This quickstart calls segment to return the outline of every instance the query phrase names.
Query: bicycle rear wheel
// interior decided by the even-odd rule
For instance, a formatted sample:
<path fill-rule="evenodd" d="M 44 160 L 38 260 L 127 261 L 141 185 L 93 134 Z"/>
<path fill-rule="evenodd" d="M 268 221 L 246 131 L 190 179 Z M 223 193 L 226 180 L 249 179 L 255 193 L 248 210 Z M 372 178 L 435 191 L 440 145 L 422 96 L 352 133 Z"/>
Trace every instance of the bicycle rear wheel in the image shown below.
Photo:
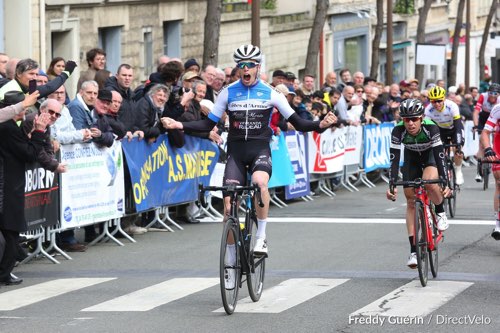
<path fill-rule="evenodd" d="M 249 271 L 247 274 L 247 284 L 250 296 L 253 302 L 257 302 L 260 298 L 262 294 L 264 282 L 265 270 L 265 256 L 255 256 L 253 253 L 253 249 L 255 245 L 255 239 L 254 234 L 256 234 L 257 228 L 257 221 L 255 217 L 250 217 L 248 214 L 247 218 L 251 219 L 247 223 L 247 234 L 249 238 L 250 236 L 249 242 L 248 261 L 249 267 Z"/>
<path fill-rule="evenodd" d="M 226 222 L 224 226 L 221 242 L 220 255 L 220 287 L 222 300 L 224 308 L 227 314 L 232 314 L 236 308 L 238 294 L 241 282 L 241 272 L 240 257 L 238 247 L 239 236 L 238 233 L 239 231 L 236 226 L 234 218 L 229 218 Z M 227 279 L 229 277 L 233 278 L 232 282 Z M 229 244 L 230 240 L 233 244 Z"/>
<path fill-rule="evenodd" d="M 451 218 L 455 217 L 456 209 L 456 194 L 458 185 L 456 183 L 456 173 L 452 162 L 451 164 L 451 168 L 452 169 L 448 170 L 449 174 L 449 185 L 453 192 L 451 196 L 448 198 L 446 198 L 447 204 L 448 202 L 448 207 L 450 215 Z"/>
<path fill-rule="evenodd" d="M 437 224 L 435 219 L 435 215 L 433 214 L 431 223 L 432 235 L 434 244 L 434 248 L 431 252 L 429 249 L 430 254 L 429 255 L 429 262 L 431 271 L 433 278 L 436 278 L 438 273 L 438 257 L 439 251 L 437 238 L 438 238 L 439 231 L 437 228 Z"/>
<path fill-rule="evenodd" d="M 420 281 L 423 287 L 427 285 L 429 262 L 428 258 L 427 241 L 427 235 L 425 218 L 424 213 L 424 208 L 422 202 L 418 201 L 415 204 L 415 234 L 414 238 L 416 247 L 417 265 Z"/>

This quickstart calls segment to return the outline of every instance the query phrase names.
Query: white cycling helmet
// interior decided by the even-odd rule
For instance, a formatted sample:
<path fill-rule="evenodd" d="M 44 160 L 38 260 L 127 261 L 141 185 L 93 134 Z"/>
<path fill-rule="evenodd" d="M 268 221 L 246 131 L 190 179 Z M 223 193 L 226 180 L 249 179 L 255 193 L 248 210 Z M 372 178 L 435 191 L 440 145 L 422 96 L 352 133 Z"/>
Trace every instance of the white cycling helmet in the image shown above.
<path fill-rule="evenodd" d="M 260 63 L 262 59 L 262 53 L 259 48 L 259 47 L 249 44 L 245 45 L 243 45 L 234 51 L 233 58 L 236 63 L 246 60 L 252 60 L 258 62 L 256 63 Z"/>

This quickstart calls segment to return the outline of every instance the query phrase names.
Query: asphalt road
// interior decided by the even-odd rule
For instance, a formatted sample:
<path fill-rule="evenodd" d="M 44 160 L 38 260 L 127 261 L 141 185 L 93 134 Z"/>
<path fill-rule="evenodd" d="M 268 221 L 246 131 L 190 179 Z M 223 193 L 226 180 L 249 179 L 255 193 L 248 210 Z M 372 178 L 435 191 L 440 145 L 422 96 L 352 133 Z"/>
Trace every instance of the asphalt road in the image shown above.
<path fill-rule="evenodd" d="M 486 192 L 473 180 L 474 169 L 468 167 L 465 171 L 466 181 L 459 196 L 457 213 L 441 245 L 439 275 L 424 288 L 419 285 L 417 271 L 405 267 L 409 249 L 405 226 L 402 221 L 406 204 L 401 196 L 395 203 L 385 200 L 386 185 L 378 183 L 376 188 L 359 187 L 360 191 L 355 194 L 339 188 L 334 199 L 322 194 L 311 202 L 292 201 L 286 209 L 272 208 L 268 232 L 270 251 L 266 269 L 265 288 L 261 302 L 246 305 L 246 286 L 241 291 L 237 312 L 229 317 L 222 311 L 218 279 L 218 257 L 221 223 L 183 224 L 184 230 L 173 232 L 150 232 L 135 237 L 137 244 L 127 243 L 122 247 L 110 242 L 94 246 L 84 253 L 71 253 L 72 261 L 57 256 L 61 264 L 53 264 L 43 257 L 16 268 L 14 273 L 25 280 L 20 286 L 1 286 L 0 291 L 0 332 L 309 332 L 491 332 L 500 330 L 500 242 L 495 242 L 490 236 L 494 219 L 492 205 L 493 189 Z"/>

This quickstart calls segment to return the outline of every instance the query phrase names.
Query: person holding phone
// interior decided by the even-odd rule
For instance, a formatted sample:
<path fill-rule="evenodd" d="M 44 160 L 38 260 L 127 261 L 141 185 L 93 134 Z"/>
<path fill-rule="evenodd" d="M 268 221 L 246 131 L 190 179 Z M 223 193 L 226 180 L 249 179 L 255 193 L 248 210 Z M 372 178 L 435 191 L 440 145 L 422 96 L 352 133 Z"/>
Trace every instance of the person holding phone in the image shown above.
<path fill-rule="evenodd" d="M 16 67 L 15 78 L 3 86 L 0 90 L 0 101 L 2 101 L 6 92 L 11 91 L 19 91 L 25 94 L 33 91 L 38 90 L 40 94 L 39 98 L 47 97 L 65 83 L 65 82 L 73 72 L 77 65 L 74 61 L 68 61 L 63 72 L 53 80 L 44 85 L 36 87 L 36 79 L 39 72 L 39 65 L 35 60 L 27 58 L 19 61 Z M 34 82 L 34 84 L 29 82 Z"/>

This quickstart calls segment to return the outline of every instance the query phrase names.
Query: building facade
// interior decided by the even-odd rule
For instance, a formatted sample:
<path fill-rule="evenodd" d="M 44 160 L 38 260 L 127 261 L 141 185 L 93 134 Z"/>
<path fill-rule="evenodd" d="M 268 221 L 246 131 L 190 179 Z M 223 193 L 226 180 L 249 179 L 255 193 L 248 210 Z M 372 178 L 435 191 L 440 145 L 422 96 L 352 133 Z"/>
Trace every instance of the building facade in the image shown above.
<path fill-rule="evenodd" d="M 145 80 L 156 67 L 156 59 L 162 54 L 183 59 L 195 58 L 201 63 L 203 52 L 204 21 L 207 10 L 207 1 L 194 0 L 0 0 L 0 51 L 18 58 L 32 57 L 40 62 L 42 68 L 46 68 L 53 57 L 58 56 L 78 61 L 80 70 L 86 70 L 85 52 L 92 48 L 101 46 L 107 53 L 107 69 L 114 73 L 121 63 L 127 63 L 134 67 L 135 85 Z M 320 74 L 317 84 L 326 72 L 349 68 L 352 72 L 360 70 L 366 75 L 370 72 L 373 34 L 376 23 L 376 0 L 331 0 L 322 36 Z M 303 75 L 309 38 L 314 18 L 316 1 L 261 0 L 262 8 L 260 14 L 260 42 L 266 58 L 262 68 L 269 74 L 277 68 Z M 408 0 L 403 3 L 413 6 L 414 12 L 393 14 L 393 77 L 395 82 L 414 76 L 417 24 L 418 20 L 417 9 L 423 4 L 423 0 Z M 246 0 L 223 0 L 220 32 L 218 66 L 222 68 L 233 65 L 231 54 L 235 47 L 251 41 L 251 10 Z M 453 33 L 458 0 L 434 0 L 426 24 L 426 43 L 444 44 L 451 50 L 450 38 Z M 477 85 L 479 76 L 478 51 L 491 0 L 476 0 L 472 6 L 471 39 L 471 85 Z M 497 27 L 491 26 L 492 37 L 487 44 L 486 63 L 493 72 L 497 69 L 497 54 L 500 46 Z M 377 80 L 385 81 L 386 48 L 386 22 L 380 46 L 380 60 Z M 425 78 L 445 79 L 446 67 L 425 66 Z M 458 67 L 464 68 L 465 45 L 460 44 Z M 465 70 L 458 70 L 457 82 L 462 82 Z M 75 79 L 69 81 L 69 91 L 74 93 Z M 499 20 L 495 15 L 494 22 Z"/>

